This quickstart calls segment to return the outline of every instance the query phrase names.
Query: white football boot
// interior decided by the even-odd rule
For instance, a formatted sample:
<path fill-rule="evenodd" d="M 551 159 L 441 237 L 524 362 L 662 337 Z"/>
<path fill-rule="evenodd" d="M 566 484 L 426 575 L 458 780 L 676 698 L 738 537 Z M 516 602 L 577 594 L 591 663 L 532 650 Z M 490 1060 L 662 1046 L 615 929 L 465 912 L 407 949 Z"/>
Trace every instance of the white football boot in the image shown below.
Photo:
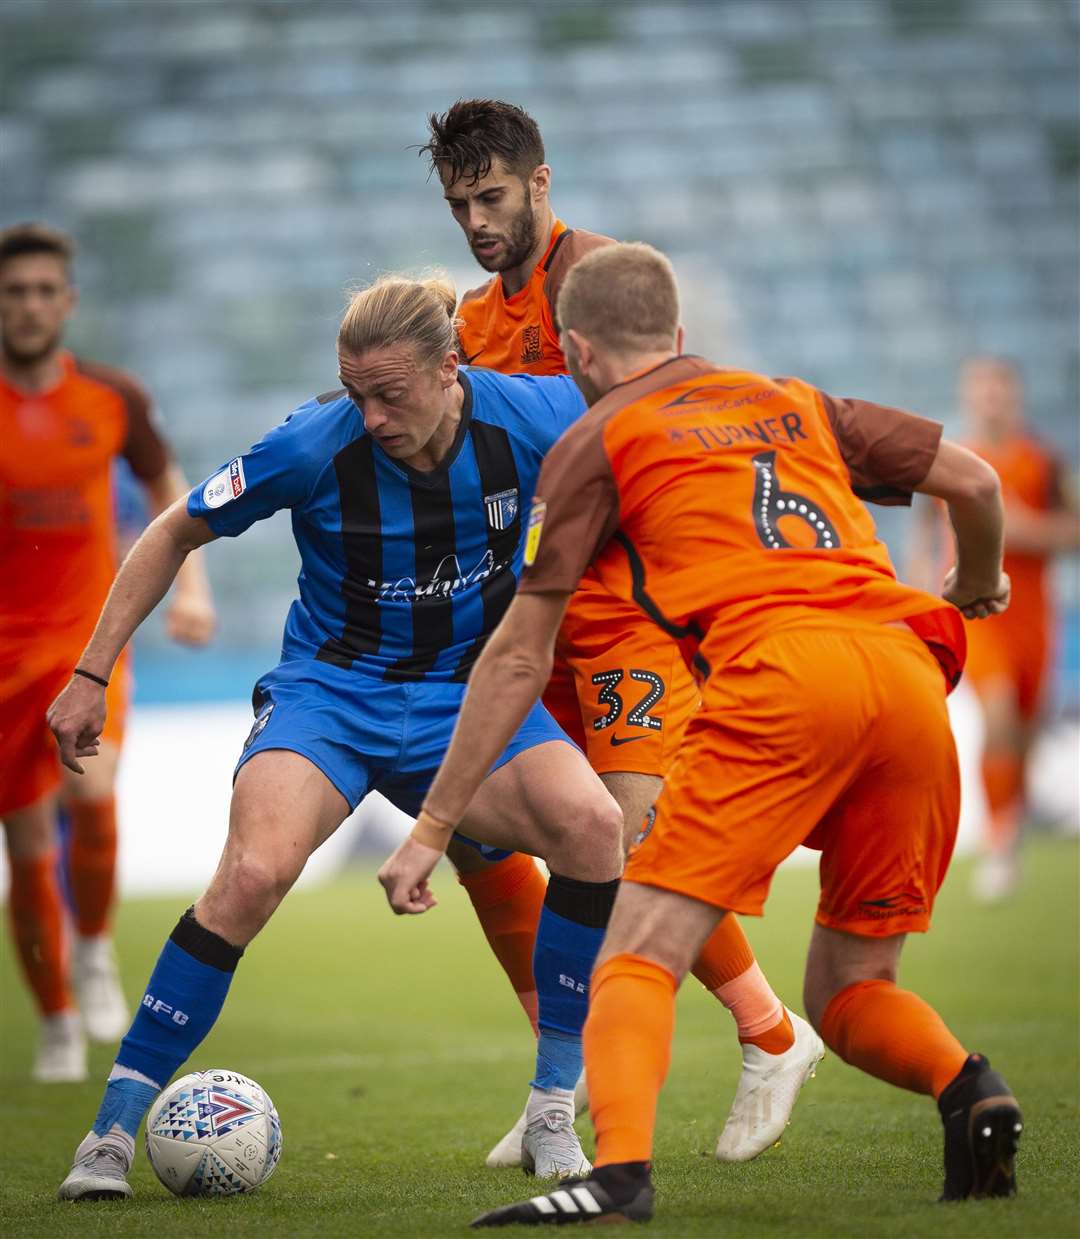
<path fill-rule="evenodd" d="M 526 1112 L 526 1122 L 521 1144 L 521 1164 L 525 1172 L 540 1178 L 553 1178 L 584 1177 L 590 1173 L 592 1166 L 584 1153 L 574 1126 L 574 1105 L 572 1092 L 546 1091 L 533 1088 Z"/>
<path fill-rule="evenodd" d="M 972 894 L 979 903 L 992 904 L 1003 902 L 1015 894 L 1020 882 L 1020 869 L 1018 859 L 1012 851 L 987 854 L 979 859 L 972 877 Z"/>
<path fill-rule="evenodd" d="M 85 1037 L 78 1012 L 69 1010 L 44 1017 L 41 1022 L 39 1046 L 32 1070 L 32 1080 L 41 1083 L 75 1083 L 87 1080 L 87 1049 Z"/>
<path fill-rule="evenodd" d="M 522 1165 L 522 1143 L 528 1121 L 529 1107 L 527 1103 L 516 1123 L 507 1133 L 491 1150 L 485 1160 L 485 1166 L 495 1169 L 518 1167 Z M 589 1103 L 585 1072 L 581 1073 L 574 1092 L 575 1112 L 580 1116 L 588 1111 Z"/>
<path fill-rule="evenodd" d="M 102 935 L 94 937 L 76 937 L 73 945 L 72 976 L 73 985 L 87 1035 L 96 1042 L 117 1043 L 129 1028 L 131 1017 L 121 986 L 118 967 L 111 937 Z"/>
<path fill-rule="evenodd" d="M 129 1198 L 134 1194 L 126 1177 L 131 1168 L 134 1155 L 134 1139 L 115 1124 L 103 1137 L 90 1131 L 77 1148 L 71 1170 L 58 1189 L 57 1195 L 60 1200 L 87 1200 Z"/>
<path fill-rule="evenodd" d="M 727 1162 L 750 1161 L 778 1141 L 783 1133 L 804 1083 L 813 1075 L 825 1052 L 825 1045 L 812 1027 L 795 1013 L 788 1010 L 795 1037 L 793 1045 L 781 1055 L 770 1054 L 750 1043 L 742 1045 L 743 1067 L 733 1104 L 716 1148 L 716 1159 Z"/>

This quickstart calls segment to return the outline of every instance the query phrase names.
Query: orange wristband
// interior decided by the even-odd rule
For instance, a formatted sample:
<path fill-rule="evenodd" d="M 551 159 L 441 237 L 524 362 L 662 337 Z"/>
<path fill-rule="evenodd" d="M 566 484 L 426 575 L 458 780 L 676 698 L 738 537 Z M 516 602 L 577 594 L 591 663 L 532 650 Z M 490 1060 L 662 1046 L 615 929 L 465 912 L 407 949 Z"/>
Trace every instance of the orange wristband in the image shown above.
<path fill-rule="evenodd" d="M 424 845 L 440 851 L 445 852 L 454 830 L 452 825 L 439 819 L 423 808 L 414 825 L 410 837 Z"/>

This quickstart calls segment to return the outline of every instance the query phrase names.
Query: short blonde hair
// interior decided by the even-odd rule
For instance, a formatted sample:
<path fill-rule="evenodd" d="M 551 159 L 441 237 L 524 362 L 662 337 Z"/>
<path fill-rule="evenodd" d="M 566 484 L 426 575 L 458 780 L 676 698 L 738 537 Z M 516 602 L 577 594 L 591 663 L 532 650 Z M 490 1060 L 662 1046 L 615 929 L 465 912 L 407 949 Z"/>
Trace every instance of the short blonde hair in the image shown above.
<path fill-rule="evenodd" d="M 413 344 L 421 364 L 438 364 L 448 351 L 457 348 L 456 292 L 453 283 L 441 272 L 419 280 L 398 275 L 383 275 L 375 283 L 352 296 L 339 328 L 338 347 L 341 352 L 358 355 L 371 349 L 406 343 Z"/>
<path fill-rule="evenodd" d="M 558 298 L 557 317 L 561 329 L 572 328 L 601 345 L 619 353 L 671 348 L 679 323 L 678 291 L 674 272 L 668 258 L 645 243 L 620 243 L 598 248 L 583 257 L 569 271 Z"/>

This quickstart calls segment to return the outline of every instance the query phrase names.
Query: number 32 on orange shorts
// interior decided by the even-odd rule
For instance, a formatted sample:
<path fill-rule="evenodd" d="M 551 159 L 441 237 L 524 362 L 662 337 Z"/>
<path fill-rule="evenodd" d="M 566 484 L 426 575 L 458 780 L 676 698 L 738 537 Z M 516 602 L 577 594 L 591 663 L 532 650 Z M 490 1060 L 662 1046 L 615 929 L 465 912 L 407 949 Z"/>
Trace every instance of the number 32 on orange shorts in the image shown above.
<path fill-rule="evenodd" d="M 585 752 L 596 773 L 628 772 L 664 776 L 675 754 L 687 723 L 699 706 L 701 696 L 676 644 L 634 605 L 606 595 L 602 604 L 589 608 L 581 595 L 574 595 L 560 631 L 553 674 L 542 700 L 562 727 Z"/>

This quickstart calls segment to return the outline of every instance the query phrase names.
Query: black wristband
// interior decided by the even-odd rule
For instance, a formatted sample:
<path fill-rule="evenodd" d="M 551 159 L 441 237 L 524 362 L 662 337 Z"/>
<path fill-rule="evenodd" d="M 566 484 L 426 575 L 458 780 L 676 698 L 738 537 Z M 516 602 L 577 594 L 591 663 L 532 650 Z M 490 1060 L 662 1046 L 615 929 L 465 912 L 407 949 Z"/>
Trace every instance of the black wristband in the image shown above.
<path fill-rule="evenodd" d="M 75 667 L 73 674 L 80 676 L 94 682 L 99 685 L 105 688 L 109 687 L 109 680 L 81 668 Z"/>

